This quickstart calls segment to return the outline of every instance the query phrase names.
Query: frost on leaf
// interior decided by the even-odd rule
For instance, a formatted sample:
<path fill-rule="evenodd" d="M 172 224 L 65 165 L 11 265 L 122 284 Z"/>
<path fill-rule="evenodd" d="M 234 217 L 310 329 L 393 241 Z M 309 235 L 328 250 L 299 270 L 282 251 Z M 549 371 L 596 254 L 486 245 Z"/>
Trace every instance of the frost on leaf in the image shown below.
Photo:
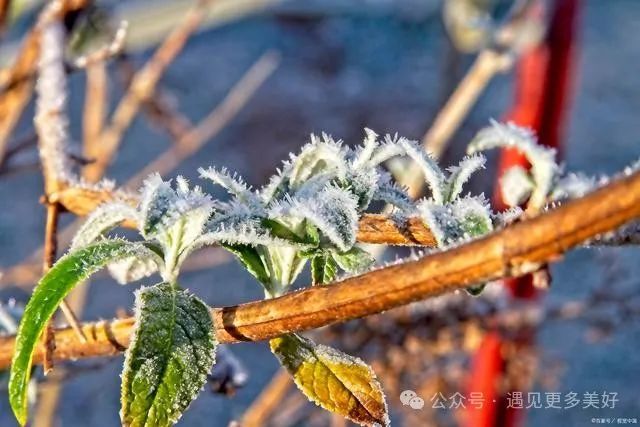
<path fill-rule="evenodd" d="M 556 154 L 555 150 L 537 144 L 536 137 L 530 129 L 519 127 L 512 123 L 504 124 L 492 121 L 490 126 L 478 132 L 467 148 L 469 154 L 494 148 L 505 147 L 517 149 L 525 156 L 531 165 L 531 174 L 535 186 L 529 199 L 528 206 L 536 210 L 543 209 L 559 173 L 559 167 L 556 162 Z"/>
<path fill-rule="evenodd" d="M 458 198 L 462 193 L 463 186 L 470 178 L 472 174 L 481 169 L 484 169 L 486 161 L 483 155 L 475 155 L 466 157 L 456 166 L 448 168 L 449 176 L 447 182 L 447 191 L 446 200 L 452 201 Z"/>
<path fill-rule="evenodd" d="M 433 234 L 440 249 L 448 246 L 470 240 L 488 233 L 493 229 L 492 213 L 486 200 L 481 196 L 469 196 L 444 206 L 438 205 L 429 200 L 422 201 L 418 207 L 419 215 Z"/>
<path fill-rule="evenodd" d="M 369 253 L 362 249 L 357 247 L 353 247 L 348 251 L 340 253 L 341 252 L 333 252 L 332 257 L 341 269 L 350 273 L 361 273 L 367 270 L 374 264 L 375 260 Z"/>
<path fill-rule="evenodd" d="M 321 139 L 313 134 L 311 137 L 311 142 L 303 147 L 299 155 L 295 156 L 291 156 L 290 164 L 285 169 L 291 189 L 295 191 L 305 182 L 315 175 L 324 174 L 329 174 L 342 179 L 345 175 L 347 170 L 347 166 L 345 160 L 345 151 L 340 142 L 335 142 L 328 134 L 323 134 Z"/>
<path fill-rule="evenodd" d="M 169 225 L 167 219 L 177 200 L 177 196 L 171 187 L 169 182 L 164 182 L 158 173 L 150 175 L 145 181 L 141 193 L 140 209 L 141 219 L 140 230 L 143 236 L 147 238 L 152 237 L 160 231 L 161 227 Z"/>
<path fill-rule="evenodd" d="M 519 166 L 514 166 L 505 171 L 500 180 L 500 190 L 502 198 L 506 205 L 510 207 L 515 207 L 523 205 L 530 198 L 535 186 L 527 170 L 518 165 Z"/>
<path fill-rule="evenodd" d="M 247 204 L 260 205 L 261 202 L 257 194 L 253 192 L 241 178 L 235 174 L 231 175 L 225 167 L 220 170 L 211 167 L 207 169 L 201 168 L 197 169 L 201 178 L 209 179 L 216 184 L 221 186 L 227 190 L 230 194 L 234 196 L 240 201 Z"/>
<path fill-rule="evenodd" d="M 94 242 L 103 235 L 117 226 L 125 220 L 130 220 L 137 221 L 138 216 L 136 210 L 132 207 L 122 202 L 112 202 L 101 205 L 91 213 L 77 232 L 72 241 L 71 246 L 71 251 Z"/>
<path fill-rule="evenodd" d="M 405 151 L 408 156 L 419 165 L 427 184 L 431 191 L 434 201 L 439 204 L 443 204 L 446 199 L 445 191 L 446 178 L 434 159 L 422 148 L 414 141 L 410 141 L 404 138 L 400 138 L 397 142 Z"/>
<path fill-rule="evenodd" d="M 108 265 L 108 270 L 111 276 L 120 284 L 125 284 L 137 281 L 143 278 L 150 276 L 158 271 L 158 256 L 154 253 L 153 255 L 149 254 L 127 258 L 113 262 Z"/>
<path fill-rule="evenodd" d="M 413 202 L 409 196 L 406 189 L 391 181 L 389 174 L 382 174 L 375 192 L 372 196 L 373 200 L 382 201 L 396 207 L 402 212 L 406 214 L 412 214 L 416 210 Z"/>
<path fill-rule="evenodd" d="M 337 274 L 337 266 L 336 262 L 329 252 L 325 252 L 314 256 L 311 261 L 311 266 L 312 284 L 324 284 L 332 282 L 335 278 Z"/>
<path fill-rule="evenodd" d="M 131 344 L 126 353 L 121 389 L 121 419 L 124 426 L 135 426 L 156 427 L 171 426 L 178 420 L 206 382 L 208 374 L 214 362 L 216 341 L 213 331 L 213 323 L 206 305 L 197 298 L 174 284 L 162 283 L 139 291 L 136 297 L 136 322 Z"/>
<path fill-rule="evenodd" d="M 389 420 L 385 398 L 380 385 L 372 369 L 360 359 L 350 356 L 330 347 L 316 344 L 312 341 L 295 334 L 288 334 L 271 340 L 270 345 L 273 352 L 291 375 L 299 389 L 312 401 L 325 409 L 343 416 L 357 424 L 365 426 L 389 426 Z"/>
<path fill-rule="evenodd" d="M 587 176 L 581 173 L 571 173 L 558 180 L 549 198 L 554 201 L 569 199 L 581 197 L 594 190 L 599 185 L 595 178 Z"/>
<path fill-rule="evenodd" d="M 39 282 L 25 309 L 16 337 L 16 350 L 13 356 L 9 387 L 9 395 L 12 408 L 19 422 L 24 425 L 27 419 L 27 386 L 31 370 L 33 352 L 46 325 L 60 303 L 74 287 L 111 262 L 131 257 L 138 257 L 151 251 L 142 244 L 113 239 L 106 239 L 96 243 L 83 247 L 60 258 Z"/>
<path fill-rule="evenodd" d="M 283 217 L 290 217 L 305 219 L 314 225 L 324 237 L 342 251 L 350 249 L 355 242 L 358 223 L 357 203 L 350 191 L 341 189 L 335 186 L 327 186 L 312 198 L 298 199 L 291 199 L 275 206 L 269 211 L 269 218 L 276 219 Z"/>
<path fill-rule="evenodd" d="M 351 166 L 355 169 L 359 169 L 364 167 L 370 162 L 372 157 L 375 150 L 379 146 L 377 139 L 378 135 L 372 130 L 368 128 L 365 128 L 365 138 L 363 142 L 363 145 L 359 147 L 355 153 L 353 162 Z"/>

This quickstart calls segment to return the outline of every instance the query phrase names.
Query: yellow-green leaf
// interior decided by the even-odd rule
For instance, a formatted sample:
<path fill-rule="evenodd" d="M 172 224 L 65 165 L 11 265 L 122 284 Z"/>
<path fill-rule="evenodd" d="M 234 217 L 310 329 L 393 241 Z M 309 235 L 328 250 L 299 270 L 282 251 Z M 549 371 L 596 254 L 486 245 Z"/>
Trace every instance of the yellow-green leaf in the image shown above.
<path fill-rule="evenodd" d="M 310 340 L 294 334 L 288 334 L 271 340 L 270 345 L 273 352 L 292 376 L 297 386 L 309 399 L 325 409 L 337 413 L 358 424 L 365 426 L 389 426 L 389 421 L 385 399 L 382 389 L 372 369 L 360 359 L 350 356 L 330 347 L 316 344 Z"/>

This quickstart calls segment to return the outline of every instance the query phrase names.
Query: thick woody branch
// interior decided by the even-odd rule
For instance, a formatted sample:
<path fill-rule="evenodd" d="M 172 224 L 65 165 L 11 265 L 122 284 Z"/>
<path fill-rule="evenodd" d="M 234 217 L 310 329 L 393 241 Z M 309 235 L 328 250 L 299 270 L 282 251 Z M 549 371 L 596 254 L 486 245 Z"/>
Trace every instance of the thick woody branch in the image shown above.
<path fill-rule="evenodd" d="M 640 217 L 640 172 L 613 183 L 583 198 L 572 201 L 557 209 L 511 226 L 481 239 L 413 261 L 384 268 L 331 285 L 314 287 L 285 295 L 279 298 L 212 310 L 217 336 L 221 343 L 266 340 L 285 333 L 316 328 L 334 323 L 375 314 L 419 300 L 466 287 L 472 284 L 503 277 L 516 276 L 534 271 L 543 263 L 557 260 L 566 251 L 602 233 L 613 230 L 629 221 Z M 89 341 L 82 344 L 71 329 L 61 329 L 54 332 L 57 345 L 53 358 L 60 360 L 113 355 L 127 348 L 134 323 L 134 318 L 83 324 L 83 329 Z M 8 366 L 14 349 L 15 337 L 0 338 L 0 368 Z M 40 346 L 34 354 L 34 363 L 41 363 L 45 351 Z"/>

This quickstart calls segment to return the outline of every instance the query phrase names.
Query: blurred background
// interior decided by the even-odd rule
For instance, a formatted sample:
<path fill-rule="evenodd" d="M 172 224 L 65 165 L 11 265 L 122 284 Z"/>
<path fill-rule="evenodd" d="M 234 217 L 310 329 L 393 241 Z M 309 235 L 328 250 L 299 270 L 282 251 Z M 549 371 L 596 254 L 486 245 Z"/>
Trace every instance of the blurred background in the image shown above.
<path fill-rule="evenodd" d="M 225 166 L 243 175 L 250 184 L 260 187 L 287 156 L 308 141 L 310 133 L 326 132 L 350 145 L 362 141 L 364 127 L 421 140 L 482 51 L 508 51 L 510 62 L 485 83 L 447 142 L 440 159 L 444 166 L 458 161 L 471 137 L 492 118 L 503 119 L 528 97 L 515 95 L 524 86 L 522 58 L 535 61 L 530 44 L 543 44 L 555 9 L 566 0 L 542 1 L 544 10 L 534 18 L 544 35 L 528 34 L 524 47 L 508 40 L 487 40 L 486 34 L 512 19 L 513 1 L 371 0 L 218 0 L 199 10 L 203 22 L 161 76 L 153 95 L 123 132 L 118 149 L 105 175 L 121 185 L 161 155 L 160 168 L 165 179 L 181 174 L 197 182 L 197 166 Z M 366 319 L 313 332 L 317 341 L 330 343 L 373 364 L 386 392 L 393 425 L 421 426 L 544 425 L 582 426 L 594 423 L 593 418 L 640 419 L 640 328 L 639 269 L 636 250 L 607 248 L 574 251 L 551 267 L 552 287 L 542 298 L 514 298 L 498 284 L 478 298 L 458 294 Z M 576 0 L 571 35 L 566 86 L 551 88 L 566 93 L 558 147 L 567 169 L 594 175 L 615 173 L 640 156 L 640 73 L 635 71 L 640 65 L 640 3 L 636 0 Z M 206 388 L 180 421 L 185 426 L 222 426 L 245 419 L 244 425 L 313 426 L 349 425 L 306 402 L 295 387 L 278 377 L 278 364 L 265 343 L 234 344 Z M 40 260 L 33 255 L 43 242 L 45 209 L 39 202 L 43 189 L 33 131 L 33 100 L 27 102 L 12 127 L 5 124 L 16 109 L 1 110 L 5 143 L 0 170 L 0 295 L 6 311 L 18 311 L 39 276 Z M 125 2 L 97 0 L 89 12 L 68 23 L 81 52 L 84 40 L 127 19 L 130 28 L 121 53 L 104 65 L 109 111 L 117 107 L 133 74 L 151 58 L 157 46 L 196 4 L 192 1 L 132 0 Z M 39 380 L 34 426 L 118 426 L 121 357 L 57 365 L 56 374 Z M 618 393 L 614 408 L 521 409 L 514 416 L 489 414 L 493 421 L 470 418 L 458 409 L 433 409 L 432 396 L 469 392 L 473 387 L 473 361 L 495 331 L 501 333 L 499 354 L 505 367 L 498 381 L 503 392 L 520 389 L 529 392 L 550 393 Z M 182 284 L 216 307 L 261 299 L 261 290 L 228 254 L 214 249 L 203 252 L 183 273 Z M 94 320 L 129 314 L 133 301 L 132 287 L 119 286 L 105 274 L 88 283 L 71 301 L 82 320 Z M 11 66 L 42 6 L 37 0 L 14 0 L 5 19 L 0 42 L 0 66 Z M 85 97 L 91 87 L 87 72 L 70 68 L 69 115 L 77 162 L 91 161 L 83 144 L 88 136 Z M 204 135 L 192 151 L 171 151 L 200 120 L 205 120 Z M 473 189 L 492 196 L 498 155 L 472 185 Z M 415 390 L 426 402 L 419 412 L 401 404 L 399 396 L 404 389 Z M 0 426 L 16 426 L 4 393 L 0 399 Z M 64 215 L 60 227 L 73 223 L 73 215 Z M 391 259 L 400 252 L 387 251 L 380 258 Z M 534 74 L 531 81 L 544 79 Z"/>

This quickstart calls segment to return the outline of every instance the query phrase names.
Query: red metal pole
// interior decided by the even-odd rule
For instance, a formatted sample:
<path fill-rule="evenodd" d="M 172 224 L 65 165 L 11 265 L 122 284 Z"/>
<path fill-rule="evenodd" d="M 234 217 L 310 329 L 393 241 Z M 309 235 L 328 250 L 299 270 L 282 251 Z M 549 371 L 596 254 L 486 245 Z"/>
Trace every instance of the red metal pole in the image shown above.
<path fill-rule="evenodd" d="M 568 106 L 571 96 L 575 46 L 574 39 L 580 0 L 554 0 L 548 33 L 543 43 L 523 55 L 517 66 L 514 106 L 504 119 L 534 130 L 542 144 L 555 148 L 562 154 L 561 144 Z M 473 358 L 468 386 L 470 392 L 482 392 L 486 401 L 481 410 L 467 411 L 467 427 L 514 427 L 522 423 L 522 410 L 508 407 L 506 396 L 498 388 L 498 384 L 503 375 L 506 361 L 503 355 L 503 342 L 499 332 L 489 332 Z M 497 184 L 500 176 L 508 169 L 516 165 L 530 167 L 524 156 L 514 150 L 506 149 L 501 152 L 494 196 L 494 206 L 498 211 L 506 208 Z M 533 302 L 540 296 L 533 284 L 532 276 L 505 281 L 514 298 Z M 532 346 L 535 338 L 533 333 L 524 338 Z"/>

